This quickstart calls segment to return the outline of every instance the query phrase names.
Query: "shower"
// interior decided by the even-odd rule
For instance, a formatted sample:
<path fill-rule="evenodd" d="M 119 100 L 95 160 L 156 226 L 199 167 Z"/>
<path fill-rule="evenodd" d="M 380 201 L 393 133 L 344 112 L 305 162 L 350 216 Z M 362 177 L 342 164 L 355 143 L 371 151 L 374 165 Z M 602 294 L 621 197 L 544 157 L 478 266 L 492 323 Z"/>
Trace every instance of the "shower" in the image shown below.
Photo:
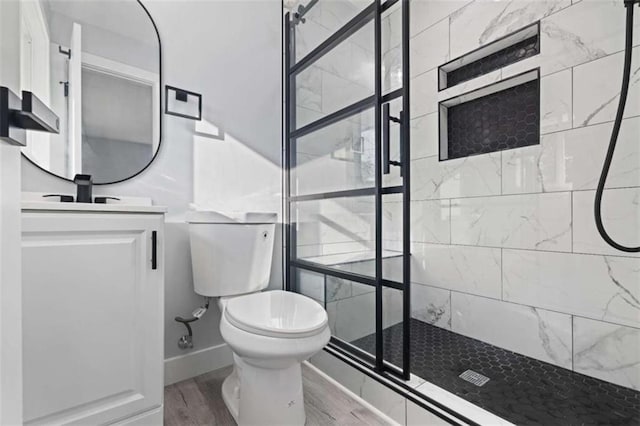
<path fill-rule="evenodd" d="M 640 0 L 624 0 L 626 11 L 625 52 L 622 85 L 618 108 L 606 157 L 603 166 L 596 192 L 594 209 L 596 224 L 598 231 L 604 240 L 611 246 L 621 251 L 632 253 L 640 252 L 640 246 L 630 247 L 622 245 L 614 240 L 607 232 L 603 224 L 601 212 L 602 206 L 602 197 L 608 173 L 611 165 L 622 122 L 629 88 L 633 43 L 633 34 L 634 12 L 633 7 L 636 3 L 640 5 Z"/>

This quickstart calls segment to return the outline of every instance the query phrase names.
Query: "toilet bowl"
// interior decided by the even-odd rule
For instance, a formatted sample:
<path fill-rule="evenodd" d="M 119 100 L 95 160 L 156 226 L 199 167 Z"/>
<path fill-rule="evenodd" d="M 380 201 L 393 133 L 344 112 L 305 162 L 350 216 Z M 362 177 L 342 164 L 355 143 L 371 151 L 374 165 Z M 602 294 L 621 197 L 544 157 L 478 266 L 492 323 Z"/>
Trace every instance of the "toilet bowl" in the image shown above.
<path fill-rule="evenodd" d="M 222 393 L 225 403 L 239 425 L 303 425 L 305 421 L 304 401 L 302 388 L 301 363 L 320 350 L 328 343 L 330 336 L 326 311 L 316 302 L 304 296 L 284 291 L 268 291 L 231 298 L 224 306 L 220 327 L 221 334 L 234 353 L 234 372 L 224 381 Z"/>
<path fill-rule="evenodd" d="M 218 298 L 221 313 L 220 330 L 223 338 L 233 352 L 234 364 L 233 373 L 223 381 L 222 391 L 224 402 L 239 426 L 252 425 L 304 425 L 305 417 L 301 370 L 301 363 L 323 348 L 328 343 L 330 336 L 326 311 L 315 301 L 299 294 L 278 290 L 264 291 L 268 285 L 272 260 L 276 215 L 270 213 L 196 211 L 188 215 L 190 242 L 195 291 L 204 296 Z"/>

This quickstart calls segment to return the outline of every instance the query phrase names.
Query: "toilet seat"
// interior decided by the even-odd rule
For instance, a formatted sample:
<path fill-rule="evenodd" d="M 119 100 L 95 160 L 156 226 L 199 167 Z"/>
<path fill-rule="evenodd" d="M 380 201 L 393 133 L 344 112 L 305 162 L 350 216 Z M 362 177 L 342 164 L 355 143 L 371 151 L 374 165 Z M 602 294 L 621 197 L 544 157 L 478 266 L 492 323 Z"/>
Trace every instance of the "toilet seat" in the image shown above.
<path fill-rule="evenodd" d="M 298 338 L 314 336 L 326 329 L 328 321 L 326 311 L 316 302 L 309 298 L 295 293 L 278 290 L 250 294 L 233 298 L 227 301 L 224 311 L 225 318 L 234 326 L 249 333 L 267 337 L 286 338 Z"/>

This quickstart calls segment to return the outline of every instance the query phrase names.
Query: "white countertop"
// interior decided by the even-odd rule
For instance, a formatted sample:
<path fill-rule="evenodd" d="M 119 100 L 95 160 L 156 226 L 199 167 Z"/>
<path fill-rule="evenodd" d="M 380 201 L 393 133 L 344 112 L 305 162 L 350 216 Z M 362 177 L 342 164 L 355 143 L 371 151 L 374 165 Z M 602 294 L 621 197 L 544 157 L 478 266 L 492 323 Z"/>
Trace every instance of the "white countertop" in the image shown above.
<path fill-rule="evenodd" d="M 68 211 L 89 212 L 118 212 L 141 213 L 166 213 L 168 208 L 163 206 L 145 205 L 113 204 L 68 203 L 43 201 L 24 201 L 20 204 L 22 210 Z"/>
<path fill-rule="evenodd" d="M 150 198 L 136 197 L 116 197 L 120 200 L 107 200 L 107 204 L 87 203 L 63 202 L 58 201 L 55 197 L 47 198 L 43 198 L 44 193 L 24 192 L 22 195 L 21 209 L 24 211 L 58 211 L 81 212 L 110 212 L 133 213 L 166 213 L 168 207 L 153 205 Z"/>

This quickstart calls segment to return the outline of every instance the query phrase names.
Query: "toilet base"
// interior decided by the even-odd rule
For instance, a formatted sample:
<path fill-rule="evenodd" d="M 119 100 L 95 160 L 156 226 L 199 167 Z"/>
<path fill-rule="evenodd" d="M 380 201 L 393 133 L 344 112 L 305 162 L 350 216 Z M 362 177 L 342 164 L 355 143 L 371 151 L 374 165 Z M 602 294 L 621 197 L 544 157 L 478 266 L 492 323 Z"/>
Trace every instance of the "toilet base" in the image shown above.
<path fill-rule="evenodd" d="M 277 426 L 303 426 L 306 419 L 303 394 L 301 368 L 301 364 L 297 363 L 285 368 L 271 368 L 257 367 L 246 362 L 234 354 L 234 370 L 225 380 L 222 387 L 222 394 L 224 402 L 239 426 L 252 425 Z"/>

